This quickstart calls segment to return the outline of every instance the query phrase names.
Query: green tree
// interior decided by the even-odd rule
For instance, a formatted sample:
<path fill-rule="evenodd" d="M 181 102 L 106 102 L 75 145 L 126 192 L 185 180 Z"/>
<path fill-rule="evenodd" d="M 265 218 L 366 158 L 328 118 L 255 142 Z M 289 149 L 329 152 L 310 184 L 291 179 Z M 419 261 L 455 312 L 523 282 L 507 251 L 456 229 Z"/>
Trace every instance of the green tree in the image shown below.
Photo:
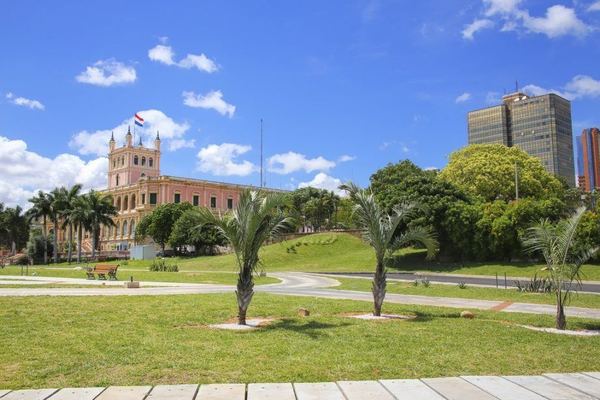
<path fill-rule="evenodd" d="M 60 227 L 59 224 L 59 220 L 67 208 L 68 206 L 67 200 L 65 196 L 66 190 L 59 188 L 54 188 L 48 195 L 50 203 L 50 211 L 49 216 L 52 222 L 54 234 L 53 235 L 53 257 L 54 263 L 58 263 L 59 259 L 58 254 L 58 235 Z"/>
<path fill-rule="evenodd" d="M 287 229 L 291 219 L 285 216 L 282 210 L 285 204 L 285 195 L 278 193 L 268 193 L 246 190 L 241 193 L 237 206 L 233 212 L 222 215 L 215 215 L 210 209 L 204 208 L 199 209 L 201 223 L 194 229 L 199 229 L 206 225 L 214 226 L 228 241 L 235 254 L 238 267 L 238 278 L 236 294 L 238 306 L 238 324 L 245 325 L 247 311 L 254 293 L 253 289 L 254 285 L 253 279 L 259 260 L 259 251 L 263 244 L 269 239 L 277 236 Z"/>
<path fill-rule="evenodd" d="M 32 207 L 28 210 L 27 214 L 29 221 L 35 220 L 39 221 L 41 218 L 42 222 L 42 233 L 44 240 L 43 242 L 46 246 L 48 242 L 47 225 L 47 221 L 51 214 L 51 202 L 48 194 L 42 191 L 38 191 L 38 194 L 30 199 L 28 201 L 32 203 Z M 44 264 L 48 264 L 48 252 L 46 248 L 43 252 L 43 260 Z"/>
<path fill-rule="evenodd" d="M 27 243 L 27 254 L 33 262 L 34 264 L 38 264 L 44 260 L 44 251 L 46 255 L 46 258 L 53 253 L 52 245 L 44 236 L 40 228 L 31 229 L 29 239 Z"/>
<path fill-rule="evenodd" d="M 187 203 L 172 203 L 162 204 L 158 206 L 149 214 L 142 218 L 136 229 L 135 237 L 136 241 L 140 241 L 149 236 L 156 243 L 160 245 L 164 255 L 165 248 L 171 236 L 174 225 L 184 212 L 193 208 L 192 204 Z"/>
<path fill-rule="evenodd" d="M 67 258 L 69 264 L 72 260 L 72 248 L 73 238 L 74 224 L 71 217 L 73 212 L 75 211 L 82 187 L 79 183 L 68 189 L 64 187 L 60 189 L 65 202 L 65 206 L 61 214 L 63 222 L 62 229 L 68 229 L 67 246 Z"/>
<path fill-rule="evenodd" d="M 95 259 L 99 238 L 100 230 L 102 226 L 115 226 L 112 218 L 118 214 L 113 202 L 112 196 L 102 194 L 96 191 L 92 190 L 84 196 L 84 200 L 87 205 L 87 212 L 86 221 L 91 233 L 92 241 L 92 259 Z"/>
<path fill-rule="evenodd" d="M 355 203 L 354 213 L 358 226 L 364 230 L 364 239 L 374 249 L 376 257 L 376 265 L 372 288 L 374 303 L 374 316 L 380 316 L 382 307 L 386 292 L 386 278 L 385 257 L 390 255 L 396 250 L 410 244 L 419 243 L 427 249 L 429 258 L 433 257 L 438 249 L 438 243 L 434 236 L 428 229 L 421 227 L 414 227 L 406 228 L 398 234 L 397 230 L 402 222 L 406 227 L 413 216 L 416 205 L 409 203 L 398 204 L 393 207 L 393 211 L 390 215 L 376 201 L 373 194 L 368 190 L 362 190 L 352 183 L 348 183 L 339 187 L 348 192 L 351 199 Z"/>
<path fill-rule="evenodd" d="M 296 222 L 305 225 L 311 225 L 315 230 L 319 230 L 323 227 L 332 227 L 335 223 L 335 214 L 341 198 L 331 191 L 309 187 L 298 189 L 288 194 L 289 198 L 288 205 L 291 214 Z"/>
<path fill-rule="evenodd" d="M 16 207 L 12 208 L 10 207 L 0 211 L 0 240 L 1 238 L 0 244 L 4 244 L 11 249 L 11 255 L 15 255 L 17 251 L 25 247 L 29 234 L 29 225 L 28 218 L 24 215 L 21 207 L 17 205 Z"/>
<path fill-rule="evenodd" d="M 566 329 L 566 317 L 564 307 L 568 303 L 572 291 L 576 290 L 576 283 L 580 283 L 580 269 L 584 262 L 597 252 L 598 248 L 576 248 L 577 230 L 585 212 L 585 208 L 581 206 L 570 218 L 562 220 L 555 224 L 545 219 L 528 230 L 523 241 L 524 246 L 528 252 L 542 255 L 546 263 L 545 269 L 549 275 L 556 300 L 557 311 L 556 316 L 556 328 L 560 330 Z"/>
<path fill-rule="evenodd" d="M 493 201 L 499 199 L 506 201 L 515 200 L 515 166 L 518 172 L 519 198 L 530 197 L 539 199 L 543 198 L 556 197 L 562 198 L 564 191 L 564 187 L 558 179 L 546 171 L 538 159 L 515 147 L 509 147 L 498 144 L 475 144 L 467 146 L 462 149 L 451 154 L 448 164 L 440 174 L 440 178 L 450 183 L 483 201 Z"/>
<path fill-rule="evenodd" d="M 215 227 L 211 226 L 203 226 L 199 229 L 194 228 L 202 223 L 201 216 L 197 209 L 190 209 L 183 212 L 174 225 L 169 240 L 169 245 L 174 248 L 178 248 L 184 246 L 194 246 L 196 254 L 213 254 L 213 250 L 215 246 L 221 246 L 226 243 L 225 239 L 219 233 Z"/>
<path fill-rule="evenodd" d="M 82 251 L 83 233 L 84 229 L 90 229 L 89 216 L 89 204 L 84 194 L 74 199 L 68 218 L 69 222 L 77 229 L 77 263 L 81 263 L 82 257 Z"/>

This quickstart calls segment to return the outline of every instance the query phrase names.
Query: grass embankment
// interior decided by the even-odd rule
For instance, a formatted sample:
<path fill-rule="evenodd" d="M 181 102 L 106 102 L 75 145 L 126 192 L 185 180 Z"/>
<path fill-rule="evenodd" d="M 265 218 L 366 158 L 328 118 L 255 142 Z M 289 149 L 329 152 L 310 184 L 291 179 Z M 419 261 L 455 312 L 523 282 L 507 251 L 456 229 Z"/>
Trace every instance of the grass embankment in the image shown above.
<path fill-rule="evenodd" d="M 120 268 L 117 275 L 118 279 L 122 281 L 129 280 L 132 276 L 136 281 L 157 282 L 174 282 L 189 283 L 220 284 L 235 285 L 237 281 L 237 275 L 233 273 L 209 272 L 151 272 L 140 268 L 136 269 L 130 269 L 127 265 L 122 268 Z M 84 270 L 64 269 L 59 269 L 51 267 L 29 267 L 29 276 L 49 277 L 74 278 L 85 279 L 87 276 Z M 12 266 L 0 270 L 0 275 L 21 275 L 21 267 Z M 256 276 L 254 281 L 257 285 L 277 283 L 280 280 L 272 277 L 260 277 Z M 6 286 L 0 285 L 1 288 Z"/>
<path fill-rule="evenodd" d="M 543 304 L 555 304 L 555 299 L 552 294 L 542 293 L 532 293 L 520 292 L 515 289 L 506 289 L 486 288 L 470 286 L 462 289 L 457 285 L 451 285 L 431 283 L 428 288 L 421 283 L 417 286 L 410 282 L 388 281 L 387 289 L 387 293 L 392 293 L 412 295 L 420 295 L 438 297 L 466 298 L 473 299 L 491 300 Z M 332 288 L 342 290 L 349 290 L 370 292 L 372 283 L 371 279 L 355 278 L 342 278 L 334 277 L 343 284 Z M 570 304 L 572 306 L 594 308 L 600 308 L 600 295 L 573 293 Z"/>
<path fill-rule="evenodd" d="M 222 322 L 236 316 L 235 296 L 230 294 L 165 296 L 66 298 L 0 298 L 0 388 L 53 387 L 231 382 L 329 381 L 351 379 L 407 378 L 462 375 L 487 375 L 538 374 L 544 372 L 600 370 L 600 337 L 583 338 L 535 332 L 520 328 L 516 324 L 554 325 L 553 316 L 480 312 L 474 320 L 458 319 L 459 310 L 385 304 L 385 312 L 417 315 L 417 319 L 380 322 L 358 320 L 341 316 L 345 313 L 371 311 L 371 303 L 270 295 L 258 292 L 250 308 L 250 316 L 270 316 L 278 318 L 270 327 L 254 332 L 217 331 L 207 328 L 206 324 Z M 597 322 L 569 318 L 569 328 L 600 328 Z M 297 317 L 298 307 L 307 307 L 311 312 L 311 317 Z"/>
<path fill-rule="evenodd" d="M 371 248 L 358 238 L 344 233 L 322 233 L 282 242 L 263 247 L 261 251 L 262 266 L 267 272 L 282 271 L 327 272 L 372 272 L 375 264 L 374 254 Z M 537 272 L 540 276 L 543 265 L 528 263 L 446 263 L 425 261 L 423 251 L 407 249 L 398 253 L 391 262 L 390 270 L 429 272 L 440 272 L 473 275 L 507 275 L 513 277 L 530 277 Z M 233 255 L 228 255 L 182 258 L 176 257 L 168 259 L 169 263 L 176 263 L 181 271 L 211 271 L 232 272 L 236 271 L 236 263 Z M 582 267 L 583 279 L 600 281 L 600 265 L 586 265 Z M 129 261 L 121 268 L 147 270 L 152 261 Z M 56 266 L 69 266 L 66 264 L 59 264 Z"/>

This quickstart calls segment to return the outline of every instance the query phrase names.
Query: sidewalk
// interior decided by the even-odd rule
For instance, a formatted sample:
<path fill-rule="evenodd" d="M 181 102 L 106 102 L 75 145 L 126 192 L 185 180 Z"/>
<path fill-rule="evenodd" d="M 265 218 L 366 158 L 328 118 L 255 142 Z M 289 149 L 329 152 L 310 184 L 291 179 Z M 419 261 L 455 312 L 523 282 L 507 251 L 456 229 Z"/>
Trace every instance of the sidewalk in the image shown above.
<path fill-rule="evenodd" d="M 540 376 L 471 376 L 440 378 L 364 381 L 345 381 L 318 383 L 273 383 L 185 385 L 131 386 L 51 389 L 8 391 L 0 390 L 0 399 L 5 400 L 182 400 L 499 400 L 537 400 L 552 399 L 591 400 L 600 398 L 600 373 L 596 372 L 589 373 L 547 374 Z"/>

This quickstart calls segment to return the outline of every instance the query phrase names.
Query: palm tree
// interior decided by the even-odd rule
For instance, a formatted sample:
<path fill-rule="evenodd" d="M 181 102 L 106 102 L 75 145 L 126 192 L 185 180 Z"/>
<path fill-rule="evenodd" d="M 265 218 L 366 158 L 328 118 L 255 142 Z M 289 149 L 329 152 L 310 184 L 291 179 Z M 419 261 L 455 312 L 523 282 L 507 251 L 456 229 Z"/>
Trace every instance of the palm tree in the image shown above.
<path fill-rule="evenodd" d="M 67 247 L 68 256 L 67 254 L 68 263 L 71 263 L 72 257 L 72 252 L 73 232 L 74 224 L 72 220 L 71 216 L 74 211 L 76 207 L 76 203 L 79 197 L 82 186 L 83 185 L 77 184 L 68 189 L 62 188 L 60 189 L 64 192 L 62 194 L 65 200 L 67 205 L 63 211 L 62 215 L 63 219 L 63 224 L 62 229 L 68 228 L 68 249 Z"/>
<path fill-rule="evenodd" d="M 574 247 L 577 228 L 585 211 L 585 207 L 581 207 L 569 218 L 554 224 L 545 219 L 527 231 L 523 240 L 523 244 L 526 251 L 543 255 L 546 263 L 544 270 L 548 271 L 549 277 L 556 300 L 557 311 L 556 316 L 556 328 L 560 330 L 566 329 L 566 317 L 564 308 L 570 299 L 571 292 L 580 284 L 581 277 L 580 273 L 581 265 L 597 252 L 599 248 L 576 250 Z"/>
<path fill-rule="evenodd" d="M 89 205 L 86 199 L 86 195 L 82 195 L 74 199 L 71 210 L 68 217 L 69 221 L 77 230 L 77 263 L 80 264 L 82 256 L 83 229 L 89 229 L 89 211 L 88 213 Z"/>
<path fill-rule="evenodd" d="M 52 221 L 54 229 L 53 242 L 53 255 L 54 263 L 58 263 L 58 233 L 60 228 L 59 224 L 59 220 L 67 208 L 68 206 L 66 195 L 67 190 L 63 187 L 64 188 L 56 188 L 51 191 L 48 196 L 50 201 L 50 217 Z"/>
<path fill-rule="evenodd" d="M 40 190 L 37 195 L 28 200 L 33 204 L 33 205 L 27 214 L 29 221 L 35 219 L 37 220 L 42 219 L 42 233 L 44 241 L 44 253 L 43 258 L 45 264 L 49 263 L 48 262 L 47 228 L 47 219 L 51 213 L 51 203 L 47 193 Z"/>
<path fill-rule="evenodd" d="M 373 316 L 381 316 L 381 311 L 386 292 L 386 278 L 385 257 L 391 254 L 398 249 L 414 243 L 421 243 L 427 250 L 427 257 L 432 258 L 438 250 L 438 242 L 430 230 L 422 227 L 407 227 L 408 223 L 413 216 L 416 206 L 410 203 L 399 204 L 393 208 L 393 212 L 389 215 L 381 208 L 370 191 L 361 189 L 353 183 L 341 185 L 340 189 L 347 191 L 354 206 L 353 213 L 359 227 L 364 230 L 363 236 L 366 242 L 375 250 L 376 260 L 376 266 L 372 288 L 374 303 Z M 400 223 L 405 227 L 402 232 L 398 232 Z"/>
<path fill-rule="evenodd" d="M 267 240 L 281 234 L 289 225 L 291 220 L 283 214 L 282 209 L 285 202 L 285 195 L 278 193 L 266 193 L 249 190 L 245 190 L 240 194 L 240 198 L 236 208 L 231 212 L 224 215 L 216 215 L 207 208 L 199 209 L 198 215 L 201 223 L 193 229 L 199 229 L 207 225 L 212 225 L 228 240 L 236 256 L 239 271 L 236 294 L 238 306 L 238 325 L 245 325 L 247 310 L 254 293 L 253 289 L 254 285 L 253 277 L 259 262 L 259 251 L 261 247 Z"/>
<path fill-rule="evenodd" d="M 115 207 L 111 196 L 105 195 L 93 190 L 84 196 L 87 206 L 87 223 L 92 235 L 92 259 L 95 259 L 97 243 L 101 226 L 116 226 L 111 218 L 117 215 L 117 211 Z"/>

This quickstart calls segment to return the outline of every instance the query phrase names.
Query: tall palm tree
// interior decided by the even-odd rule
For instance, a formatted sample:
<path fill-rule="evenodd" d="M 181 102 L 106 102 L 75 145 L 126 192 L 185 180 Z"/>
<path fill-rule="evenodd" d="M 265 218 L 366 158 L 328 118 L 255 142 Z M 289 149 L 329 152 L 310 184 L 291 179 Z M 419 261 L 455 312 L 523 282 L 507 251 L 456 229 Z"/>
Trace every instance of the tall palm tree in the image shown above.
<path fill-rule="evenodd" d="M 115 226 L 112 217 L 117 216 L 117 211 L 113 203 L 112 197 L 108 195 L 104 195 L 96 191 L 92 190 L 84 196 L 87 204 L 87 221 L 92 237 L 92 258 L 95 259 L 97 243 L 101 226 Z"/>
<path fill-rule="evenodd" d="M 240 194 L 240 198 L 236 208 L 231 212 L 224 215 L 216 215 L 208 208 L 199 209 L 198 214 L 201 224 L 193 229 L 199 229 L 207 225 L 212 225 L 228 240 L 235 254 L 238 267 L 238 278 L 236 294 L 238 306 L 238 325 L 245 325 L 247 310 L 254 293 L 253 289 L 254 285 L 253 277 L 259 262 L 259 251 L 264 242 L 278 235 L 288 228 L 291 220 L 283 214 L 282 209 L 285 202 L 285 195 L 278 193 L 267 193 L 249 190 L 245 190 Z"/>
<path fill-rule="evenodd" d="M 44 254 L 43 256 L 44 264 L 48 263 L 48 254 L 47 220 L 51 213 L 51 202 L 48 194 L 40 190 L 37 195 L 28 200 L 32 203 L 32 208 L 29 209 L 27 214 L 29 221 L 35 219 L 37 220 L 42 219 L 42 232 L 44 243 Z"/>
<path fill-rule="evenodd" d="M 566 329 L 566 316 L 564 308 L 570 299 L 571 292 L 577 288 L 581 279 L 580 271 L 582 264 L 597 252 L 599 248 L 576 250 L 574 246 L 577 228 L 585 211 L 585 207 L 581 207 L 569 218 L 554 224 L 545 219 L 527 231 L 523 240 L 523 244 L 526 251 L 537 254 L 541 253 L 547 263 L 545 268 L 552 283 L 552 287 L 556 300 L 557 311 L 556 316 L 556 328 L 560 330 Z"/>
<path fill-rule="evenodd" d="M 66 207 L 64 208 L 62 213 L 63 221 L 62 229 L 68 229 L 68 242 L 67 255 L 68 263 L 71 263 L 72 259 L 72 248 L 73 236 L 74 224 L 72 220 L 71 216 L 74 211 L 76 207 L 76 203 L 79 198 L 82 187 L 80 184 L 76 184 L 69 189 L 61 188 L 62 194 L 66 202 Z"/>
<path fill-rule="evenodd" d="M 49 194 L 50 204 L 50 218 L 53 224 L 54 229 L 53 242 L 53 255 L 54 263 L 58 263 L 59 259 L 58 254 L 58 237 L 59 229 L 62 229 L 59 225 L 59 221 L 64 212 L 68 206 L 67 200 L 65 196 L 67 190 L 63 187 L 64 188 L 56 188 L 52 190 Z"/>
<path fill-rule="evenodd" d="M 81 263 L 82 253 L 82 249 L 83 233 L 84 229 L 89 229 L 89 205 L 86 199 L 86 195 L 82 195 L 74 199 L 71 210 L 68 217 L 69 221 L 77 231 L 77 264 Z"/>
<path fill-rule="evenodd" d="M 410 203 L 400 204 L 394 207 L 392 214 L 387 214 L 382 207 L 378 204 L 370 191 L 361 189 L 353 183 L 341 185 L 340 189 L 347 191 L 354 206 L 353 213 L 359 227 L 364 230 L 363 236 L 366 242 L 374 249 L 376 257 L 376 267 L 372 287 L 374 303 L 373 316 L 381 316 L 381 311 L 386 292 L 386 276 L 385 257 L 391 254 L 398 249 L 414 243 L 421 243 L 427 250 L 427 257 L 432 258 L 438 250 L 438 243 L 435 237 L 428 229 L 420 227 L 408 227 L 407 224 L 414 215 L 415 205 Z M 398 232 L 400 223 L 405 227 L 402 232 Z"/>

